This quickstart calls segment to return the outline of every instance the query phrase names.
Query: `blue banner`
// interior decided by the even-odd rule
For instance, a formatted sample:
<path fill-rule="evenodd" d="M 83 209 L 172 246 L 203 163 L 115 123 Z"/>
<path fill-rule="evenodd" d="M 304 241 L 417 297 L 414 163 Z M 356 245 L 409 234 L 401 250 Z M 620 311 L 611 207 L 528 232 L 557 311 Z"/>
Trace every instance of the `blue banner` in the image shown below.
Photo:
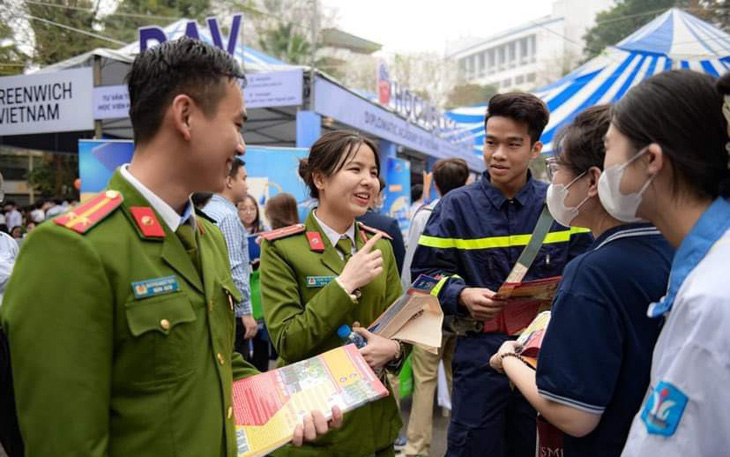
<path fill-rule="evenodd" d="M 79 175 L 81 182 L 80 192 L 82 201 L 105 189 L 115 170 L 120 166 L 131 161 L 134 145 L 132 141 L 124 140 L 79 140 Z"/>
<path fill-rule="evenodd" d="M 309 151 L 303 148 L 279 148 L 248 146 L 245 155 L 239 157 L 245 161 L 248 175 L 249 193 L 259 202 L 261 219 L 264 220 L 264 207 L 266 200 L 283 191 L 292 194 L 298 203 L 300 221 L 303 222 L 310 210 L 316 205 L 316 201 L 310 198 L 306 186 L 299 177 L 297 172 L 300 159 L 305 158 Z M 134 148 L 133 142 L 126 140 L 79 140 L 79 174 L 81 181 L 81 199 L 83 200 L 105 189 L 116 168 L 131 161 Z"/>
<path fill-rule="evenodd" d="M 411 187 L 410 162 L 404 159 L 392 158 L 388 157 L 386 161 L 385 173 L 384 177 L 386 184 L 383 203 L 383 212 L 397 220 L 404 238 L 407 236 L 409 226 L 410 192 Z"/>

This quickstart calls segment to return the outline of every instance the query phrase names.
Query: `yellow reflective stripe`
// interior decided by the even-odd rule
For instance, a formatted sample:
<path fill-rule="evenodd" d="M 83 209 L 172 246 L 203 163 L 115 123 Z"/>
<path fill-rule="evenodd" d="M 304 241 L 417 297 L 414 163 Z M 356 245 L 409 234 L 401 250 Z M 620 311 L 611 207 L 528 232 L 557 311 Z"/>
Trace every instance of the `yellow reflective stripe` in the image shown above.
<path fill-rule="evenodd" d="M 531 234 L 526 234 L 522 235 L 516 235 L 489 237 L 473 239 L 442 238 L 423 235 L 419 238 L 418 244 L 422 246 L 434 248 L 453 248 L 467 250 L 488 249 L 521 246 L 526 246 L 529 242 L 531 238 Z M 544 244 L 549 244 L 565 242 L 570 240 L 571 235 L 581 233 L 589 232 L 589 229 L 575 227 L 568 230 L 547 233 Z"/>
<path fill-rule="evenodd" d="M 433 296 L 439 297 L 437 296 L 439 295 L 441 290 L 447 281 L 452 278 L 457 278 L 461 279 L 462 278 L 458 275 L 454 275 L 452 276 L 448 276 L 442 277 L 430 293 Z"/>

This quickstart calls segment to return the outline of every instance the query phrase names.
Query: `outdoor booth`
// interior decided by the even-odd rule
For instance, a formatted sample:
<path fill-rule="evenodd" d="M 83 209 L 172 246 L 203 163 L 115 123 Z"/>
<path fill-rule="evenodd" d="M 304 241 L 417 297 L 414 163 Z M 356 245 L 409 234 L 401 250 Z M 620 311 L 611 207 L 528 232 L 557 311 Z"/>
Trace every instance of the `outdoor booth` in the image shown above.
<path fill-rule="evenodd" d="M 544 145 L 543 154 L 550 154 L 553 149 L 552 141 L 556 133 L 586 108 L 599 104 L 616 102 L 631 88 L 654 74 L 673 69 L 688 69 L 718 77 L 730 69 L 730 35 L 690 14 L 677 9 L 671 9 L 633 33 L 614 46 L 607 47 L 603 53 L 554 83 L 537 89 L 533 93 L 545 101 L 550 111 L 550 121 L 541 138 Z M 475 152 L 482 150 L 485 135 L 483 121 L 486 110 L 486 104 L 454 109 L 446 113 L 464 129 L 469 130 L 474 141 Z"/>
<path fill-rule="evenodd" d="M 407 228 L 407 211 L 410 205 L 411 163 L 399 156 L 421 156 L 429 169 L 438 158 L 459 157 L 465 159 L 473 171 L 480 172 L 484 167 L 481 156 L 473 153 L 470 139 L 459 138 L 454 129 L 439 128 L 437 114 L 420 105 L 404 115 L 345 87 L 327 74 L 308 67 L 291 65 L 244 46 L 238 38 L 244 16 L 234 15 L 229 39 L 222 36 L 217 21 L 211 17 L 204 26 L 184 18 L 163 28 L 153 26 L 140 29 L 140 40 L 116 50 L 100 48 L 44 68 L 33 74 L 0 78 L 0 94 L 13 94 L 13 98 L 0 96 L 0 144 L 20 148 L 71 153 L 81 152 L 78 140 L 106 140 L 95 153 L 96 165 L 91 167 L 79 164 L 82 194 L 98 191 L 98 183 L 89 178 L 88 172 L 117 166 L 121 157 L 111 158 L 103 156 L 110 151 L 121 151 L 123 147 L 107 140 L 129 140 L 133 136 L 128 116 L 128 98 L 124 77 L 134 57 L 146 46 L 188 35 L 219 46 L 231 53 L 248 75 L 244 95 L 249 117 L 245 127 L 245 138 L 249 148 L 246 158 L 252 174 L 255 154 L 280 154 L 306 155 L 306 149 L 323 133 L 331 129 L 346 128 L 358 130 L 380 144 L 384 175 L 387 185 L 384 211 L 401 220 L 403 230 Z M 294 193 L 302 205 L 307 205 L 303 185 L 296 177 L 296 161 L 272 161 L 277 164 L 288 163 L 288 181 L 296 182 L 303 191 L 297 192 L 272 184 L 252 187 L 258 198 L 264 199 L 282 190 Z M 254 181 L 265 180 L 267 176 L 251 175 Z M 261 171 L 270 174 L 270 167 Z"/>

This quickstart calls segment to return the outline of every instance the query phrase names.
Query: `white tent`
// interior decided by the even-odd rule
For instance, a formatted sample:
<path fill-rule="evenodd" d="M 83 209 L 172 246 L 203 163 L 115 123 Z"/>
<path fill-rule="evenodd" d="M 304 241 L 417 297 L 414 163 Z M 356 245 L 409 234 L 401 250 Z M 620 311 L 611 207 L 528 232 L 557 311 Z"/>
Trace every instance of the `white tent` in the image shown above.
<path fill-rule="evenodd" d="M 702 72 L 718 77 L 730 68 L 730 35 L 690 14 L 677 9 L 670 9 L 614 46 L 607 48 L 602 54 L 556 82 L 535 90 L 535 94 L 546 102 L 551 114 L 550 121 L 541 139 L 545 145 L 543 153 L 552 152 L 552 140 L 556 133 L 579 113 L 592 105 L 616 102 L 632 87 L 650 76 L 666 70 L 681 68 Z M 447 114 L 471 133 L 475 141 L 475 152 L 481 155 L 485 135 L 483 124 L 486 104 L 452 110 Z"/>

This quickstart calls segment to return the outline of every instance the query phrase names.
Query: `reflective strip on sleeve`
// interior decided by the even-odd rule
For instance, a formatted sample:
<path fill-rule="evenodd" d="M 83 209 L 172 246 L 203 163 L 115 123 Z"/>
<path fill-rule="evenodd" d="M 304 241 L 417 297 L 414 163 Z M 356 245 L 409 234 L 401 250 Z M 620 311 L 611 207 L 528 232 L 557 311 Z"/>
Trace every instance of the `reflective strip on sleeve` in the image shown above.
<path fill-rule="evenodd" d="M 460 279 L 462 278 L 458 275 L 454 275 L 450 276 L 446 276 L 442 277 L 430 293 L 430 295 L 437 297 L 439 296 L 441 290 L 447 281 L 452 278 L 456 278 Z"/>
<path fill-rule="evenodd" d="M 419 238 L 418 245 L 433 248 L 453 248 L 465 250 L 471 250 L 501 248 L 520 246 L 525 246 L 530 242 L 531 234 L 526 234 L 522 235 L 514 235 L 489 237 L 473 239 L 442 238 L 423 235 Z M 566 242 L 570 240 L 571 235 L 589 232 L 589 230 L 584 228 L 575 227 L 568 230 L 553 232 L 549 232 L 544 240 L 544 244 L 550 244 Z"/>

